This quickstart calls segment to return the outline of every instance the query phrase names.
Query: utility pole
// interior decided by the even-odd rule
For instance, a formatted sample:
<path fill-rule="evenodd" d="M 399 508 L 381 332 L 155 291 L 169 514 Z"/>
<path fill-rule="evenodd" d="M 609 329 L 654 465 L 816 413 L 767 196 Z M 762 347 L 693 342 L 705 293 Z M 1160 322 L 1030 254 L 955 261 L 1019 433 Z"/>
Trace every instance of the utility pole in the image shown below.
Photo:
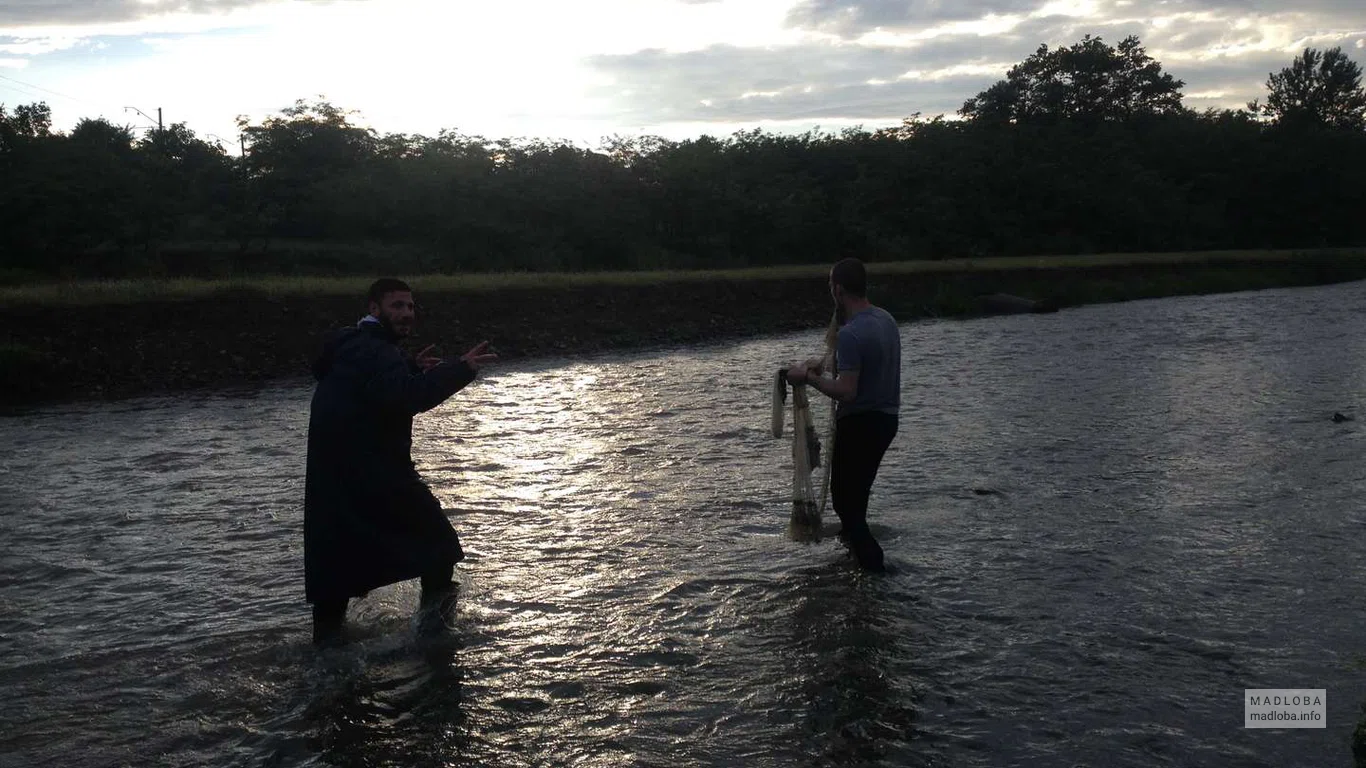
<path fill-rule="evenodd" d="M 125 112 L 130 110 L 136 112 L 150 121 L 152 118 L 144 112 L 136 107 L 130 106 L 125 106 L 124 109 Z M 158 106 L 158 115 L 156 120 L 159 132 L 163 129 L 162 116 L 162 109 Z"/>
<path fill-rule="evenodd" d="M 239 133 L 239 148 L 242 157 L 245 157 L 245 139 L 244 135 Z M 226 143 L 227 140 L 222 137 L 215 134 L 210 133 L 204 135 L 208 138 L 216 139 L 221 145 Z"/>
<path fill-rule="evenodd" d="M 152 211 L 144 222 L 144 251 L 149 253 L 157 250 L 154 246 L 157 239 L 157 228 L 164 215 L 164 205 L 160 195 L 156 195 Z M 162 109 L 158 107 L 156 139 L 155 143 L 158 154 L 165 158 L 165 146 L 162 113 Z M 153 119 L 137 107 L 125 106 L 124 111 L 132 110 L 149 120 Z M 158 178 L 164 178 L 165 169 L 163 168 L 158 171 Z"/>
<path fill-rule="evenodd" d="M 159 147 L 162 143 L 163 124 L 162 119 L 162 108 L 157 108 L 158 115 L 156 119 L 157 125 L 157 143 Z M 141 115 L 151 121 L 151 117 L 141 110 L 135 107 L 125 106 L 124 109 L 125 112 L 131 110 Z"/>

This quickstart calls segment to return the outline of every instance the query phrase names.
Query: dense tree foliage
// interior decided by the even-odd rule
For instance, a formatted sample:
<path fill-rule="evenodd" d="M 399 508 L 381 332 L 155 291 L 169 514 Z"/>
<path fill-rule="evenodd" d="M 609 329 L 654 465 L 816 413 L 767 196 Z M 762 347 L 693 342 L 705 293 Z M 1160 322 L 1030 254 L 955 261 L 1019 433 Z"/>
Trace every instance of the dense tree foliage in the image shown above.
<path fill-rule="evenodd" d="M 1164 73 L 1132 37 L 1113 48 L 1090 36 L 1069 48 L 1040 50 L 963 107 L 961 120 L 911 118 L 895 129 L 788 135 L 756 131 L 678 141 L 649 137 L 612 137 L 594 151 L 560 142 L 496 140 L 450 132 L 435 135 L 378 134 L 332 103 L 300 103 L 260 123 L 240 122 L 245 155 L 237 158 L 178 123 L 139 136 L 105 120 L 83 120 L 68 132 L 54 131 L 46 104 L 0 107 L 0 278 L 231 273 L 686 268 L 828 261 L 848 253 L 875 260 L 1053 253 L 1366 245 L 1366 142 L 1359 68 L 1335 49 L 1323 54 L 1311 49 L 1270 81 L 1267 107 L 1195 113 L 1181 106 L 1181 82 Z"/>
<path fill-rule="evenodd" d="M 1010 70 L 1006 78 L 967 102 L 960 111 L 962 116 L 983 121 L 1006 122 L 1041 122 L 1114 120 L 1127 121 L 1146 116 L 1175 114 L 1182 111 L 1181 81 L 1162 71 L 1161 65 L 1147 54 L 1136 36 L 1127 37 L 1115 47 L 1107 46 L 1101 38 L 1087 37 L 1070 47 L 1051 50 L 1045 44 L 1023 62 Z"/>
<path fill-rule="evenodd" d="M 1265 106 L 1254 102 L 1248 106 L 1252 112 L 1266 115 L 1277 123 L 1292 127 L 1328 127 L 1359 130 L 1366 129 L 1366 91 L 1362 86 L 1362 72 L 1360 66 L 1348 58 L 1339 47 L 1322 52 L 1309 47 L 1290 66 L 1270 75 L 1266 85 L 1269 91 Z"/>

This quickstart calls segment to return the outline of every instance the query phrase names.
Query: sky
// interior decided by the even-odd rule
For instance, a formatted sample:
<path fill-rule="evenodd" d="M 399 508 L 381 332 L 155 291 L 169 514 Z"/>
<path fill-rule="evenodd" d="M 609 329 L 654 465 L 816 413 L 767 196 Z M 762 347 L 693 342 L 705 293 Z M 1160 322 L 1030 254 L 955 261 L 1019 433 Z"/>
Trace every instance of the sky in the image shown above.
<path fill-rule="evenodd" d="M 101 117 L 140 129 L 150 126 L 160 107 L 165 123 L 184 122 L 199 135 L 236 143 L 238 115 L 258 122 L 301 99 L 325 98 L 379 131 L 434 135 L 442 129 L 489 137 L 559 139 L 594 148 L 606 136 L 654 134 L 676 139 L 756 128 L 777 131 L 894 126 L 910 115 L 950 115 L 1042 45 L 1066 46 L 1089 34 L 1113 44 L 1133 33 L 1172 76 L 1185 81 L 1186 106 L 1238 108 L 1265 94 L 1265 80 L 1306 47 L 1342 49 L 1366 67 L 1366 0 L 523 0 L 0 0 L 0 102 L 11 106 L 41 100 L 52 106 L 55 127 L 66 130 L 82 117 Z"/>

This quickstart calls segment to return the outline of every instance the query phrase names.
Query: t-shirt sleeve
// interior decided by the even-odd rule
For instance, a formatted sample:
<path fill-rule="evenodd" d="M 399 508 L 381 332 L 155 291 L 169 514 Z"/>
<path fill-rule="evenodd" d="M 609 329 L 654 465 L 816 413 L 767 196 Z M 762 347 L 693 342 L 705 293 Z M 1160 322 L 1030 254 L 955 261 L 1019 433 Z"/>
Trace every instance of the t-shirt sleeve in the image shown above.
<path fill-rule="evenodd" d="M 837 371 L 841 373 L 848 372 L 856 372 L 860 369 L 862 361 L 860 356 L 856 337 L 850 328 L 846 327 L 838 331 L 836 351 Z"/>

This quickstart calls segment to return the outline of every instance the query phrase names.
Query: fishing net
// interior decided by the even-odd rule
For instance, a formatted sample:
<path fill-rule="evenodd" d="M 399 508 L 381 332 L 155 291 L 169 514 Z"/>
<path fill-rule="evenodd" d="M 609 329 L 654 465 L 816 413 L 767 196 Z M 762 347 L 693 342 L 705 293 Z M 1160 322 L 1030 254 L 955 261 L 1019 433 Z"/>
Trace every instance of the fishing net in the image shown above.
<path fill-rule="evenodd" d="M 835 402 L 828 399 L 829 411 L 824 439 L 819 437 L 810 402 L 810 388 L 804 384 L 789 384 L 786 379 L 787 369 L 779 369 L 774 378 L 771 429 L 774 437 L 782 437 L 787 403 L 790 398 L 793 422 L 791 514 L 788 531 L 795 538 L 814 538 L 819 536 L 829 489 L 830 475 L 830 458 L 833 454 L 835 415 Z M 838 327 L 833 320 L 827 338 L 827 351 L 818 364 L 823 376 L 833 372 L 834 334 Z M 813 481 L 813 474 L 819 467 L 821 475 Z"/>

